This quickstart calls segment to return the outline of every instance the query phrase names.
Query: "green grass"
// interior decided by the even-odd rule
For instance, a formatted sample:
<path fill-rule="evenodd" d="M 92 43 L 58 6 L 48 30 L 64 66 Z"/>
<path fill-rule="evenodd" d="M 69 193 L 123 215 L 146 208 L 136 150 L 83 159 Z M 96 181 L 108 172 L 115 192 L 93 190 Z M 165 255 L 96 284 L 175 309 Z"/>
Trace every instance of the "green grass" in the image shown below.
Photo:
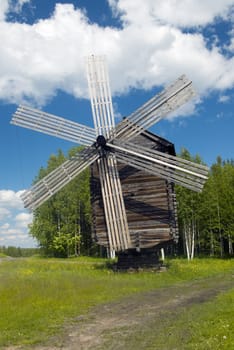
<path fill-rule="evenodd" d="M 228 273 L 233 269 L 233 260 L 204 259 L 188 262 L 182 259 L 168 261 L 170 266 L 166 273 L 143 272 L 130 274 L 126 273 L 115 273 L 105 267 L 105 260 L 86 258 L 64 260 L 32 258 L 0 262 L 0 346 L 20 344 L 32 344 L 41 342 L 58 331 L 66 321 L 87 312 L 93 306 L 110 301 L 114 301 L 132 293 L 150 290 L 180 283 L 209 276 Z"/>
<path fill-rule="evenodd" d="M 233 329 L 234 319 L 234 289 L 218 297 L 213 302 L 209 302 L 204 305 L 199 305 L 191 307 L 189 313 L 184 311 L 177 323 L 180 334 L 177 330 L 177 343 L 181 339 L 181 335 L 186 334 L 186 328 L 188 331 L 189 337 L 183 339 L 187 349 L 200 350 L 217 350 L 224 349 L 229 350 L 234 347 L 234 333 Z"/>
<path fill-rule="evenodd" d="M 234 288 L 230 291 L 220 295 L 210 302 L 203 303 L 200 305 L 195 305 L 184 308 L 181 312 L 170 313 L 166 312 L 163 316 L 160 323 L 156 324 L 152 323 L 147 327 L 135 330 L 134 334 L 128 335 L 125 345 L 125 349 L 135 349 L 140 345 L 140 349 L 155 350 L 159 349 L 162 350 L 230 350 L 234 348 L 234 332 L 233 328 L 234 320 Z"/>

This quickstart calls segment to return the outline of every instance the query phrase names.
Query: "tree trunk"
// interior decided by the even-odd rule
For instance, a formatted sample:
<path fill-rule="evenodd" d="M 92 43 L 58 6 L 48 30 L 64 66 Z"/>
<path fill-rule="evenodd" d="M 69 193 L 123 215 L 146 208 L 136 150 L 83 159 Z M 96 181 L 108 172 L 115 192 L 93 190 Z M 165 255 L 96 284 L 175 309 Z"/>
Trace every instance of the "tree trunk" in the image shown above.
<path fill-rule="evenodd" d="M 218 221 L 219 238 L 220 242 L 220 255 L 222 259 L 223 256 L 223 240 L 221 226 L 220 213 L 219 206 L 219 202 L 217 205 Z"/>
<path fill-rule="evenodd" d="M 195 226 L 193 222 L 189 221 L 185 222 L 184 220 L 184 227 L 183 231 L 184 233 L 184 237 L 186 252 L 187 258 L 188 260 L 192 260 L 194 257 L 195 236 Z"/>
<path fill-rule="evenodd" d="M 228 247 L 229 255 L 232 256 L 233 254 L 233 246 L 232 239 L 230 234 L 228 234 Z"/>
<path fill-rule="evenodd" d="M 163 262 L 165 259 L 165 255 L 164 248 L 161 248 L 161 258 Z"/>

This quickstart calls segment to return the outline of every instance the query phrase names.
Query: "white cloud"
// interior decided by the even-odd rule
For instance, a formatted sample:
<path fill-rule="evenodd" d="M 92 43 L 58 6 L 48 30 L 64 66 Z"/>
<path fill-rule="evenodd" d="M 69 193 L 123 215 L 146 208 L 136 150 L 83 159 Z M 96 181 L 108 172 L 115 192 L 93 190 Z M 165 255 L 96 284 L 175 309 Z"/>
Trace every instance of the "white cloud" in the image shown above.
<path fill-rule="evenodd" d="M 219 102 L 224 103 L 225 103 L 231 100 L 229 99 L 232 98 L 228 95 L 221 95 L 219 98 Z"/>
<path fill-rule="evenodd" d="M 32 214 L 28 213 L 23 207 L 23 203 L 20 197 L 23 191 L 15 192 L 11 190 L 0 190 L 0 218 L 1 222 L 0 231 L 0 244 L 3 245 L 26 246 L 35 246 L 35 243 L 32 238 L 29 237 L 28 232 L 28 226 L 32 221 Z"/>
<path fill-rule="evenodd" d="M 120 16 L 124 23 L 145 23 L 149 22 L 160 23 L 171 25 L 178 27 L 185 27 L 204 26 L 214 21 L 216 17 L 227 18 L 232 6 L 234 5 L 233 0 L 224 0 L 220 1 L 206 0 L 163 0 L 144 0 L 144 5 L 142 0 L 109 0 L 109 3 L 112 7 L 115 14 Z"/>
<path fill-rule="evenodd" d="M 10 224 L 8 223 L 3 224 L 1 227 L 0 225 L 0 230 L 8 230 L 10 226 Z"/>
<path fill-rule="evenodd" d="M 0 207 L 0 220 L 2 220 L 11 216 L 11 212 L 6 208 L 2 207 Z"/>
<path fill-rule="evenodd" d="M 9 4 L 8 0 L 1 0 L 0 5 L 0 21 L 1 21 L 5 19 L 5 15 L 9 9 Z"/>
<path fill-rule="evenodd" d="M 30 213 L 22 212 L 18 214 L 17 214 L 15 218 L 16 226 L 18 227 L 27 228 L 28 226 L 32 221 L 32 214 Z"/>
<path fill-rule="evenodd" d="M 10 3 L 12 4 L 11 7 L 11 11 L 14 11 L 19 13 L 22 9 L 22 8 L 26 3 L 30 3 L 32 1 L 30 0 L 17 0 L 16 2 Z"/>
<path fill-rule="evenodd" d="M 22 10 L 23 5 L 30 2 L 32 0 L 14 0 L 16 1 L 10 0 L 1 0 L 0 3 L 0 21 L 3 21 L 5 18 L 8 12 L 10 11 L 18 13 Z"/>
<path fill-rule="evenodd" d="M 214 21 L 217 16 L 227 19 L 229 7 L 234 4 L 234 0 L 226 0 L 215 2 L 211 0 L 198 1 L 192 0 L 181 1 L 137 0 L 111 0 L 111 4 L 123 21 L 122 28 L 104 27 L 90 22 L 85 13 L 71 4 L 57 4 L 51 17 L 42 19 L 31 25 L 24 23 L 12 23 L 4 21 L 0 22 L 0 39 L 1 43 L 0 52 L 1 61 L 0 70 L 0 98 L 9 102 L 22 103 L 29 100 L 35 105 L 39 106 L 44 104 L 60 89 L 77 97 L 88 97 L 84 60 L 85 55 L 93 54 L 105 54 L 108 59 L 112 90 L 114 94 L 126 93 L 133 87 L 148 89 L 170 83 L 181 74 L 185 73 L 192 79 L 199 94 L 204 95 L 215 89 L 222 91 L 233 86 L 234 82 L 234 59 L 225 57 L 214 44 L 209 50 L 206 45 L 206 39 L 200 32 L 186 33 L 180 28 L 185 26 L 205 25 Z M 8 2 L 6 0 L 2 4 L 2 13 L 6 10 Z M 22 5 L 26 0 L 17 3 Z"/>
<path fill-rule="evenodd" d="M 20 200 L 20 195 L 21 195 L 23 191 L 14 192 L 13 190 L 0 190 L 0 208 L 4 206 L 4 207 L 11 208 L 23 209 L 23 203 L 21 199 Z"/>
<path fill-rule="evenodd" d="M 193 99 L 191 100 L 187 103 L 183 105 L 178 109 L 174 111 L 168 115 L 167 119 L 171 121 L 175 119 L 178 115 L 181 117 L 185 117 L 189 115 L 193 115 L 196 114 L 196 105 L 200 102 L 198 98 L 197 99 Z M 183 125 L 183 123 L 185 122 L 181 121 Z"/>

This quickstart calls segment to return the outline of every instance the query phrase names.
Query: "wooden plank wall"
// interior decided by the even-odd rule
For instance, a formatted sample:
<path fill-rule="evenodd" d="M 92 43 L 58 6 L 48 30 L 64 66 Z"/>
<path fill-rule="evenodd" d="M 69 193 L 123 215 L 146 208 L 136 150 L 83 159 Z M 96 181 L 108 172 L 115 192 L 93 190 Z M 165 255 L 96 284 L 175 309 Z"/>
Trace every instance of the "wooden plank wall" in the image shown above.
<path fill-rule="evenodd" d="M 151 175 L 143 170 L 138 170 L 130 166 L 118 163 L 118 167 L 122 186 L 127 216 L 131 240 L 134 248 L 150 248 L 157 245 L 177 240 L 178 234 L 176 211 L 176 200 L 173 185 L 162 179 L 156 176 Z M 93 238 L 99 244 L 108 247 L 108 243 L 104 212 L 99 179 L 96 164 L 91 167 L 91 183 L 92 199 L 93 221 Z M 174 153 L 173 145 L 167 141 L 156 136 L 148 132 L 144 132 L 133 141 L 145 146 L 172 154 Z"/>

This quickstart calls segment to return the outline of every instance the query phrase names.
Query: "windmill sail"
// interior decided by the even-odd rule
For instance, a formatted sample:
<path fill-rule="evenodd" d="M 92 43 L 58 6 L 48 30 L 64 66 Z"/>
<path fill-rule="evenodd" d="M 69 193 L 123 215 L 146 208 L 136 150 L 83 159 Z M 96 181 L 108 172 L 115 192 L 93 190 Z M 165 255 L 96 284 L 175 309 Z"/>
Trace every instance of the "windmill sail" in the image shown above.
<path fill-rule="evenodd" d="M 118 251 L 122 250 L 126 250 L 131 247 L 131 243 L 130 238 L 128 227 L 126 214 L 121 185 L 118 172 L 116 158 L 113 154 L 106 157 L 98 159 L 98 164 L 100 179 L 102 195 L 104 206 L 107 229 L 109 240 L 110 249 Z"/>
<path fill-rule="evenodd" d="M 109 81 L 106 64 L 104 56 L 90 56 L 87 60 L 87 74 L 91 103 L 93 118 L 94 123 L 96 132 L 96 136 L 102 135 L 109 139 L 111 132 L 115 126 L 114 116 L 110 88 Z"/>
<path fill-rule="evenodd" d="M 139 169 L 143 169 L 153 174 L 155 174 L 169 181 L 174 182 L 190 189 L 200 192 L 202 189 L 208 175 L 208 169 L 206 166 L 185 160 L 181 158 L 167 154 L 131 143 L 130 142 L 122 143 L 115 141 L 115 143 L 110 144 L 108 143 L 109 146 L 116 150 L 117 159 Z"/>
<path fill-rule="evenodd" d="M 131 245 L 126 213 L 124 201 L 119 177 L 116 158 L 114 154 L 110 154 L 103 149 L 101 150 L 102 156 L 98 162 L 101 187 L 108 236 L 109 240 L 110 250 L 127 250 Z M 97 136 L 101 135 L 108 139 L 113 133 L 115 124 L 108 76 L 104 59 L 104 57 L 98 57 L 92 56 L 88 58 L 87 65 L 87 72 L 93 118 Z"/>
<path fill-rule="evenodd" d="M 28 107 L 24 106 L 19 106 L 13 116 L 11 123 L 19 126 L 40 132 L 50 135 L 54 136 L 83 145 L 89 146 L 94 143 L 96 138 L 94 129 L 63 118 Z"/>
<path fill-rule="evenodd" d="M 134 138 L 144 130 L 150 127 L 159 121 L 173 111 L 181 106 L 189 100 L 196 94 L 192 86 L 192 82 L 184 75 L 183 75 L 161 93 L 156 95 L 119 124 L 116 129 L 114 139 L 118 139 L 127 140 Z"/>
<path fill-rule="evenodd" d="M 42 204 L 61 189 L 79 174 L 99 158 L 99 154 L 95 151 L 97 150 L 92 148 L 87 148 L 80 152 L 75 156 L 71 159 L 66 161 L 60 166 L 39 181 L 33 186 L 22 194 L 22 199 L 26 208 L 33 210 L 40 206 Z"/>

